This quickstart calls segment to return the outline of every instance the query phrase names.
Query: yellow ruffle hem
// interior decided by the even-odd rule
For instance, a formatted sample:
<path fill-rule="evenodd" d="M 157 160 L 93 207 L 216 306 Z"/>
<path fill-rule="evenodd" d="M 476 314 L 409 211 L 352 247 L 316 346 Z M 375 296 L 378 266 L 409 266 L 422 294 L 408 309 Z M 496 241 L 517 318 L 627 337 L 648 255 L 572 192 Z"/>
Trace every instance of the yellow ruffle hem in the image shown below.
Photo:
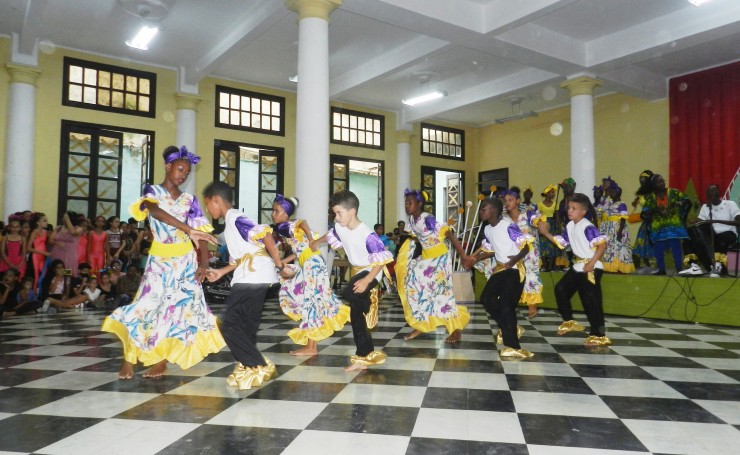
<path fill-rule="evenodd" d="M 306 345 L 309 339 L 317 342 L 330 337 L 336 331 L 341 330 L 350 319 L 350 307 L 343 304 L 339 308 L 339 312 L 331 318 L 324 319 L 322 326 L 313 328 L 306 329 L 296 328 L 289 331 L 288 336 L 297 344 L 302 345 Z M 300 315 L 297 320 L 301 320 Z"/>
<path fill-rule="evenodd" d="M 629 264 L 616 261 L 611 263 L 603 262 L 603 270 L 606 272 L 617 273 L 623 273 L 627 274 L 635 272 L 635 267 L 633 263 L 629 263 Z"/>
<path fill-rule="evenodd" d="M 520 298 L 519 303 L 525 305 L 535 305 L 540 304 L 544 302 L 541 292 L 523 292 Z"/>
<path fill-rule="evenodd" d="M 161 341 L 151 350 L 143 350 L 132 344 L 128 331 L 122 323 L 107 316 L 100 330 L 115 334 L 120 338 L 123 344 L 125 360 L 134 364 L 140 362 L 147 366 L 155 364 L 163 360 L 179 365 L 184 370 L 196 365 L 209 354 L 219 352 L 226 344 L 221 334 L 217 328 L 207 331 L 198 331 L 192 344 L 186 345 L 180 340 L 173 338 L 168 338 Z"/>

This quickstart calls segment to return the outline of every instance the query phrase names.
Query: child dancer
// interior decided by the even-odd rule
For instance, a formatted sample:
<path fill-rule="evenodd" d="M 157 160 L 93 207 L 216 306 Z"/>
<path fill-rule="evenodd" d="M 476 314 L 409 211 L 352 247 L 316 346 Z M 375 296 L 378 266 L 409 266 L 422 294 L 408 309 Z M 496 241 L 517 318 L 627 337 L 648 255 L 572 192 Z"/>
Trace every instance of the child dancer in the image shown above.
<path fill-rule="evenodd" d="M 105 266 L 110 255 L 109 245 L 107 238 L 107 234 L 104 230 L 106 219 L 102 216 L 96 217 L 93 230 L 88 233 L 88 244 L 87 249 L 88 261 L 92 267 L 93 274 L 98 274 Z"/>
<path fill-rule="evenodd" d="M 210 353 L 218 353 L 225 343 L 216 325 L 216 321 L 205 301 L 201 281 L 207 276 L 208 254 L 206 242 L 215 243 L 215 238 L 205 232 L 212 230 L 200 207 L 197 198 L 178 189 L 189 175 L 192 165 L 201 159 L 183 147 L 168 146 L 164 151 L 165 179 L 161 185 L 146 186 L 141 199 L 132 204 L 130 211 L 137 220 L 142 220 L 148 215 L 152 227 L 154 238 L 138 293 L 131 304 L 116 309 L 103 323 L 102 330 L 116 334 L 123 341 L 124 359 L 119 375 L 120 380 L 133 378 L 135 362 L 155 366 L 143 374 L 145 378 L 163 376 L 169 360 L 184 369 L 193 366 Z M 196 266 L 196 255 L 191 240 L 198 243 L 200 266 Z"/>
<path fill-rule="evenodd" d="M 20 234 L 21 230 L 21 225 L 20 220 L 14 218 L 9 220 L 8 228 L 9 232 L 0 243 L 0 275 L 7 270 L 15 270 L 19 279 L 23 280 L 26 268 L 25 259 L 27 248 L 26 239 Z"/>
<path fill-rule="evenodd" d="M 540 275 L 540 258 L 538 244 L 539 242 L 536 225 L 542 219 L 542 215 L 537 211 L 531 211 L 525 212 L 520 210 L 520 206 L 521 202 L 518 191 L 518 187 L 511 187 L 511 189 L 504 192 L 504 207 L 506 210 L 506 218 L 517 226 L 521 232 L 534 238 L 534 241 L 525 257 L 523 262 L 526 273 L 524 287 L 519 302 L 528 306 L 528 318 L 535 318 L 537 315 L 537 304 L 543 303 L 542 292 L 543 284 Z"/>
<path fill-rule="evenodd" d="M 108 260 L 109 262 L 115 259 L 119 259 L 123 249 L 121 224 L 119 216 L 112 216 L 107 219 L 108 229 L 105 231 L 107 239 L 107 244 Z"/>
<path fill-rule="evenodd" d="M 48 221 L 46 215 L 42 213 L 34 213 L 31 217 L 32 230 L 28 242 L 28 249 L 31 254 L 31 260 L 33 265 L 34 275 L 34 289 L 38 288 L 39 282 L 47 259 L 50 255 L 47 246 L 47 231 Z"/>
<path fill-rule="evenodd" d="M 214 220 L 223 217 L 225 222 L 224 237 L 231 257 L 237 260 L 222 269 L 208 269 L 208 281 L 215 282 L 228 272 L 234 272 L 231 284 L 231 290 L 225 302 L 226 307 L 222 317 L 221 330 L 227 344 L 238 363 L 234 371 L 227 379 L 227 384 L 245 390 L 262 385 L 266 381 L 274 377 L 276 373 L 275 365 L 260 353 L 257 347 L 257 333 L 267 292 L 271 284 L 277 282 L 276 266 L 282 271 L 284 267 L 280 259 L 270 226 L 255 223 L 233 207 L 233 189 L 224 182 L 214 181 L 204 189 L 204 197 L 207 210 Z"/>
<path fill-rule="evenodd" d="M 588 197 L 581 193 L 575 193 L 569 202 L 567 211 L 570 221 L 566 226 L 562 236 L 554 236 L 548 232 L 545 223 L 539 223 L 539 232 L 562 249 L 570 245 L 574 255 L 574 265 L 568 270 L 555 287 L 555 293 L 558 309 L 564 322 L 558 328 L 558 336 L 573 331 L 583 331 L 584 327 L 573 319 L 573 312 L 570 300 L 574 294 L 578 293 L 591 326 L 589 334 L 584 343 L 586 347 L 611 346 L 611 340 L 606 336 L 600 283 L 603 272 L 603 266 L 600 260 L 606 249 L 607 240 L 586 217 L 591 205 Z"/>
<path fill-rule="evenodd" d="M 336 223 L 330 231 L 319 239 L 312 241 L 310 245 L 314 251 L 319 243 L 326 241 L 335 249 L 343 248 L 352 267 L 352 277 L 344 289 L 342 296 L 349 301 L 351 310 L 350 314 L 354 340 L 356 347 L 356 355 L 351 356 L 351 364 L 344 371 L 361 370 L 373 365 L 378 365 L 386 362 L 386 355 L 381 351 L 375 351 L 372 338 L 367 326 L 365 314 L 371 312 L 371 305 L 377 305 L 377 301 L 371 302 L 371 292 L 378 284 L 384 265 L 393 261 L 392 253 L 385 250 L 383 243 L 372 229 L 357 218 L 357 211 L 359 207 L 359 201 L 356 195 L 350 191 L 345 190 L 333 194 L 330 200 L 330 206 L 335 216 Z"/>
<path fill-rule="evenodd" d="M 550 233 L 556 233 L 555 209 L 556 209 L 554 200 L 556 193 L 556 185 L 550 184 L 542 191 L 541 196 L 545 199 L 538 203 L 537 207 L 542 216 L 545 220 L 548 226 Z M 549 271 L 553 269 L 555 259 L 558 254 L 554 245 L 543 236 L 539 237 L 539 245 L 542 258 L 542 271 Z"/>
<path fill-rule="evenodd" d="M 481 295 L 481 302 L 499 327 L 499 335 L 496 340 L 504 345 L 499 355 L 503 357 L 524 359 L 533 357 L 532 353 L 521 348 L 518 339 L 523 334 L 523 329 L 517 326 L 516 306 L 520 298 L 524 283 L 525 275 L 524 267 L 521 261 L 527 254 L 534 239 L 530 236 L 522 233 L 517 226 L 509 220 L 502 217 L 503 204 L 500 199 L 487 198 L 482 201 L 479 211 L 480 220 L 489 223 L 484 229 L 485 238 L 481 251 L 471 256 L 461 258 L 466 269 L 472 267 L 477 261 L 495 257 L 497 264 Z"/>
<path fill-rule="evenodd" d="M 629 232 L 626 226 L 629 214 L 625 203 L 621 201 L 622 190 L 615 181 L 611 181 L 610 185 L 607 191 L 608 195 L 606 202 L 603 207 L 604 216 L 599 230 L 607 237 L 607 246 L 602 259 L 604 271 L 608 272 L 633 273 L 635 269 L 632 257 L 632 250 L 629 237 Z"/>
<path fill-rule="evenodd" d="M 433 331 L 439 326 L 444 326 L 449 334 L 444 342 L 453 343 L 461 341 L 461 332 L 469 321 L 470 317 L 466 307 L 456 304 L 452 286 L 452 264 L 445 238 L 449 241 L 462 257 L 465 253 L 462 246 L 449 226 L 437 222 L 433 215 L 422 211 L 424 203 L 428 201 L 427 192 L 405 189 L 405 212 L 409 217 L 407 225 L 412 235 L 420 242 L 422 250 L 421 255 L 415 258 L 416 242 L 412 239 L 406 240 L 399 251 L 396 269 L 397 287 L 404 311 L 406 321 L 414 330 L 404 338 L 409 341 L 422 333 Z"/>
<path fill-rule="evenodd" d="M 297 260 L 298 266 L 288 265 L 289 273 L 294 273 L 293 277 L 281 279 L 281 287 L 279 293 L 280 306 L 285 314 L 295 321 L 300 321 L 299 327 L 289 331 L 288 336 L 297 344 L 306 346 L 289 354 L 296 356 L 312 356 L 318 354 L 317 342 L 330 337 L 336 330 L 340 330 L 349 319 L 350 308 L 342 304 L 332 291 L 326 264 L 319 251 L 313 251 L 308 244 L 315 237 L 305 220 L 289 221 L 299 204 L 297 198 L 286 198 L 278 194 L 273 204 L 272 221 L 277 224 L 277 232 L 291 247 L 293 254 L 283 259 L 283 263 L 289 263 Z"/>

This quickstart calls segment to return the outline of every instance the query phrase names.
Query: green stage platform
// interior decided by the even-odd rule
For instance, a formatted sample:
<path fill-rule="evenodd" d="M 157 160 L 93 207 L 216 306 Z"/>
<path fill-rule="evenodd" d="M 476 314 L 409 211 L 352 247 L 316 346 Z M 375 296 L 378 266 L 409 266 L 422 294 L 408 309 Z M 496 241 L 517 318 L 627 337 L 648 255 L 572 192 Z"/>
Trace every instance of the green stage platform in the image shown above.
<path fill-rule="evenodd" d="M 602 278 L 602 286 L 605 314 L 618 315 L 734 326 L 740 326 L 740 278 L 715 278 L 699 277 L 695 278 L 635 275 L 604 274 Z M 554 286 L 564 272 L 541 273 L 544 286 L 543 294 L 544 302 L 540 307 L 555 309 Z M 476 270 L 474 280 L 475 293 L 478 300 L 485 284 L 485 277 Z M 576 293 L 573 299 L 573 308 L 582 312 L 582 305 Z"/>

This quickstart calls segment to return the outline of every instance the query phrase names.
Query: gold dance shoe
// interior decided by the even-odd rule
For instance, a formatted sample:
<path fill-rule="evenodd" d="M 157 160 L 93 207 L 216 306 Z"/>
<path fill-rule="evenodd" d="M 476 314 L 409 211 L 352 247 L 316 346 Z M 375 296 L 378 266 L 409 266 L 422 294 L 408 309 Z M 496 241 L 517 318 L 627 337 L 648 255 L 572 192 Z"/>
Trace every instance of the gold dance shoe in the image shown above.
<path fill-rule="evenodd" d="M 229 375 L 226 380 L 228 386 L 236 387 L 238 379 L 243 378 L 246 373 L 246 368 L 241 363 L 237 363 L 237 364 L 232 374 Z"/>
<path fill-rule="evenodd" d="M 503 344 L 502 331 L 499 329 L 496 336 L 496 344 Z M 520 339 L 523 335 L 525 331 L 525 329 L 521 326 L 517 325 L 517 339 Z"/>
<path fill-rule="evenodd" d="M 505 347 L 499 353 L 500 357 L 504 358 L 517 359 L 526 359 L 534 357 L 534 354 L 526 350 L 522 349 L 516 349 L 509 347 Z"/>
<path fill-rule="evenodd" d="M 597 336 L 589 335 L 584 342 L 584 346 L 589 347 L 601 347 L 613 345 L 611 341 L 607 336 Z"/>
<path fill-rule="evenodd" d="M 378 365 L 385 363 L 387 357 L 385 353 L 381 351 L 373 351 L 366 356 L 353 355 L 350 360 L 352 364 L 357 364 L 365 366 L 369 366 Z"/>
<path fill-rule="evenodd" d="M 266 364 L 267 365 L 258 367 L 259 368 L 264 370 L 264 374 L 265 376 L 264 380 L 266 381 L 271 379 L 275 377 L 277 374 L 276 367 L 272 361 L 266 357 L 264 357 Z"/>
<path fill-rule="evenodd" d="M 580 332 L 585 330 L 585 327 L 580 324 L 575 320 L 570 320 L 562 323 L 558 328 L 558 335 L 562 335 L 569 332 Z"/>

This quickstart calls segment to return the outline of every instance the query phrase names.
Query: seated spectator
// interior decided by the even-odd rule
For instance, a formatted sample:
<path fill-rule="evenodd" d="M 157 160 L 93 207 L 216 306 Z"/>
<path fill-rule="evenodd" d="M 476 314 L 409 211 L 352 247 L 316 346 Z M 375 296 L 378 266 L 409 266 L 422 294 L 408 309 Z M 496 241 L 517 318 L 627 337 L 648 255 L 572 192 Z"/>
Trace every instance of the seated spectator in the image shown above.
<path fill-rule="evenodd" d="M 107 269 L 111 284 L 115 286 L 122 275 L 122 262 L 117 259 L 112 260 L 108 269 Z"/>
<path fill-rule="evenodd" d="M 116 293 L 118 294 L 117 301 L 117 306 L 121 306 L 129 304 L 135 296 L 138 290 L 141 280 L 141 276 L 139 272 L 138 266 L 134 264 L 130 264 L 126 270 L 126 274 L 120 277 L 116 285 Z"/>
<path fill-rule="evenodd" d="M 18 283 L 18 272 L 12 269 L 5 272 L 0 283 L 0 319 L 7 317 L 29 313 L 37 310 L 40 306 L 36 294 L 33 290 L 33 277 L 26 277 L 22 283 Z"/>

